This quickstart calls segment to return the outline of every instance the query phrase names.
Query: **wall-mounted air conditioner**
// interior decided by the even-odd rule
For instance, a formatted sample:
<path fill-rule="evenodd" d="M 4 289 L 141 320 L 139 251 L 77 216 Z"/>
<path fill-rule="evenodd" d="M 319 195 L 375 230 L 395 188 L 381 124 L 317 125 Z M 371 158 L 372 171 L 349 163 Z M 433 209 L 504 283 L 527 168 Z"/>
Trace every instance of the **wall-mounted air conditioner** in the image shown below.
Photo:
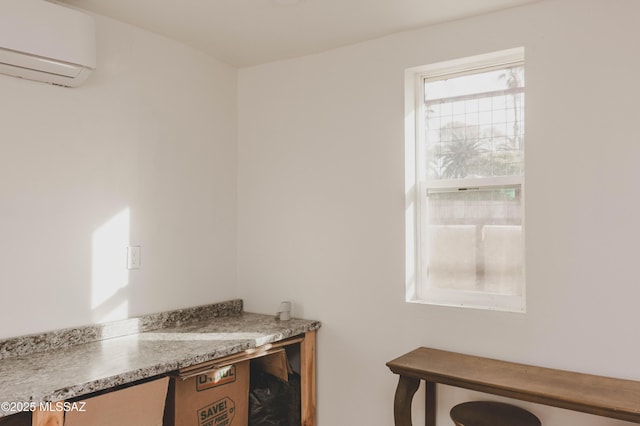
<path fill-rule="evenodd" d="M 96 67 L 95 28 L 93 19 L 88 15 L 72 9 L 42 0 L 0 0 L 0 73 L 64 86 L 75 87 L 84 82 Z"/>

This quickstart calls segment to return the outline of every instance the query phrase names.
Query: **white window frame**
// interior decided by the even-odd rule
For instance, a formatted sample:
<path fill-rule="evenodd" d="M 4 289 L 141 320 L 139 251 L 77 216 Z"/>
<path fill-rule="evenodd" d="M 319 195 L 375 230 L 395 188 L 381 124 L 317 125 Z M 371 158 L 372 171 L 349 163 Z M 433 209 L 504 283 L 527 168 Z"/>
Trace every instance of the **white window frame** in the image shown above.
<path fill-rule="evenodd" d="M 405 73 L 405 152 L 406 236 L 405 240 L 406 262 L 405 269 L 406 283 L 405 300 L 409 302 L 448 306 L 475 308 L 525 313 L 526 309 L 525 257 L 524 176 L 517 176 L 448 180 L 443 181 L 420 179 L 427 174 L 422 170 L 423 164 L 424 130 L 424 79 L 432 80 L 447 76 L 471 74 L 486 70 L 501 68 L 515 64 L 524 64 L 524 48 L 516 48 L 497 52 L 407 69 Z M 462 188 L 508 187 L 517 186 L 520 190 L 521 207 L 523 276 L 521 294 L 517 295 L 498 294 L 480 291 L 458 290 L 429 287 L 423 284 L 421 265 L 426 243 L 421 237 L 422 233 L 421 227 L 426 218 L 425 208 L 427 191 L 450 190 L 455 187 Z"/>

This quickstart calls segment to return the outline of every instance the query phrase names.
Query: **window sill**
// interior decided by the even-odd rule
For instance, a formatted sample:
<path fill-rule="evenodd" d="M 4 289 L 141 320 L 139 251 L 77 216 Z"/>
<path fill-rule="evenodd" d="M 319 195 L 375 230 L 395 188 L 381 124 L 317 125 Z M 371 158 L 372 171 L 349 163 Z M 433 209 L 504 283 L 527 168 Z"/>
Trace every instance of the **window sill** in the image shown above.
<path fill-rule="evenodd" d="M 427 304 L 431 305 L 463 308 L 478 309 L 516 313 L 526 313 L 525 297 L 521 295 L 512 295 L 492 293 L 468 291 L 440 289 L 431 288 L 426 290 L 418 297 L 409 298 L 405 301 L 409 303 Z"/>

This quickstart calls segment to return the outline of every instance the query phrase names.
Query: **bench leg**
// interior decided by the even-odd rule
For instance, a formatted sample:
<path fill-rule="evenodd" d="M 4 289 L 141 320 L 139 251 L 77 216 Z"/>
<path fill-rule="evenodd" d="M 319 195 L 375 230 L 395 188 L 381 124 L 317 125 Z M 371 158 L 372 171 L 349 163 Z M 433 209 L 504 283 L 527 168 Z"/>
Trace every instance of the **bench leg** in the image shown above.
<path fill-rule="evenodd" d="M 425 381 L 425 426 L 436 426 L 436 382 Z"/>
<path fill-rule="evenodd" d="M 411 413 L 411 405 L 413 397 L 419 386 L 420 380 L 416 378 L 407 377 L 401 375 L 397 387 L 394 400 L 394 416 L 395 426 L 412 426 Z"/>

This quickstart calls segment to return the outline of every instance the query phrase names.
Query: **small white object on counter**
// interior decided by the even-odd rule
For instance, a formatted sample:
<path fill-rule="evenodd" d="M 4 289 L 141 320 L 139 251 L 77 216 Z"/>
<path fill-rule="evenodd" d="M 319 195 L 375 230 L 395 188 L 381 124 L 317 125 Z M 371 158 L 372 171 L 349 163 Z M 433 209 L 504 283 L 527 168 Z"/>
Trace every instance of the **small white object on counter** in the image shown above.
<path fill-rule="evenodd" d="M 280 308 L 278 313 L 279 315 L 279 319 L 282 321 L 286 321 L 290 319 L 291 306 L 291 302 L 289 301 L 284 301 L 280 303 Z"/>

